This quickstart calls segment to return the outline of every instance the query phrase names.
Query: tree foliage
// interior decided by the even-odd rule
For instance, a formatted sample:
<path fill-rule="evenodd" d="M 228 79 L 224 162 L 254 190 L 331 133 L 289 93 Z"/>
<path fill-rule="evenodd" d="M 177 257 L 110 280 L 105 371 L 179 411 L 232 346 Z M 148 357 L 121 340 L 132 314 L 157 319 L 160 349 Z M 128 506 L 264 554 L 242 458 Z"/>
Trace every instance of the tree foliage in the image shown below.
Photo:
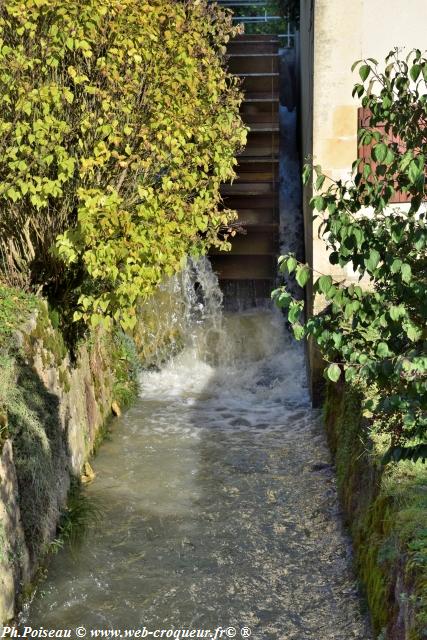
<path fill-rule="evenodd" d="M 347 182 L 331 180 L 323 174 L 320 167 L 314 167 L 316 194 L 311 203 L 320 218 L 320 231 L 329 252 L 329 263 L 355 273 L 362 285 L 334 280 L 330 275 L 312 274 L 308 265 L 299 264 L 291 254 L 280 259 L 280 271 L 294 273 L 301 287 L 314 275 L 314 294 L 323 297 L 326 307 L 325 312 L 300 322 L 304 303 L 293 299 L 284 286 L 272 293 L 279 306 L 288 308 L 288 316 L 297 338 L 310 337 L 317 343 L 327 363 L 324 375 L 335 383 L 344 375 L 346 381 L 359 387 L 365 395 L 365 415 L 372 417 L 374 428 L 390 435 L 390 447 L 384 460 L 427 459 L 427 356 L 426 352 L 427 282 L 427 241 L 425 205 L 421 202 L 426 199 L 425 164 L 427 153 L 427 58 L 418 50 L 413 51 L 403 60 L 396 49 L 389 54 L 383 72 L 375 59 L 356 62 L 361 80 L 353 90 L 371 114 L 369 125 L 359 131 L 360 145 L 371 145 L 370 158 L 354 161 L 352 179 Z M 394 193 L 406 193 L 411 201 L 407 205 L 391 206 Z M 304 173 L 307 181 L 312 167 L 306 166 Z M 383 133 L 375 127 L 381 124 L 386 125 Z"/>
<path fill-rule="evenodd" d="M 220 210 L 219 184 L 233 177 L 236 151 L 244 144 L 246 133 L 238 114 L 241 96 L 237 85 L 224 66 L 225 44 L 233 33 L 230 14 L 202 0 L 171 2 L 164 0 L 5 0 L 0 7 L 0 173 L 0 267 L 4 276 L 57 297 L 70 308 L 75 308 L 74 318 L 95 324 L 117 320 L 126 328 L 134 326 L 137 302 L 148 297 L 163 277 L 179 270 L 186 254 L 200 255 L 213 243 L 218 243 L 218 230 L 233 219 L 233 212 Z"/>
<path fill-rule="evenodd" d="M 275 2 L 278 6 L 283 15 L 287 16 L 293 24 L 298 25 L 300 16 L 300 4 L 299 0 L 275 0 Z"/>

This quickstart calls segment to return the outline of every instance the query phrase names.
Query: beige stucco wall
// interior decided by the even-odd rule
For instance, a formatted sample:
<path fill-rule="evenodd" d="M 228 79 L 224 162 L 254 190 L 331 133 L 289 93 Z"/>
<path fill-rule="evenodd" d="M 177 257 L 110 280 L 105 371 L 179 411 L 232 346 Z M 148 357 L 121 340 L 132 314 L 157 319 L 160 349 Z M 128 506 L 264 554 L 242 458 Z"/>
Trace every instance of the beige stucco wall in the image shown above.
<path fill-rule="evenodd" d="M 301 0 L 301 126 L 303 156 L 313 156 L 313 162 L 322 166 L 324 173 L 335 179 L 345 179 L 349 177 L 352 163 L 357 156 L 357 110 L 360 102 L 351 95 L 354 84 L 358 81 L 358 74 L 350 72 L 353 62 L 362 58 L 372 57 L 380 61 L 396 46 L 409 50 L 415 47 L 426 49 L 425 28 L 427 21 L 427 0 Z M 313 194 L 313 188 L 310 184 L 304 191 L 303 205 L 304 209 L 306 258 L 315 271 L 352 279 L 354 275 L 350 268 L 344 273 L 329 263 L 323 240 L 318 238 L 316 223 L 313 225 L 309 201 Z M 308 304 L 310 312 L 316 313 L 321 309 L 322 301 L 313 301 L 311 288 L 308 292 Z M 309 349 L 309 361 L 311 373 L 316 369 L 315 359 Z"/>

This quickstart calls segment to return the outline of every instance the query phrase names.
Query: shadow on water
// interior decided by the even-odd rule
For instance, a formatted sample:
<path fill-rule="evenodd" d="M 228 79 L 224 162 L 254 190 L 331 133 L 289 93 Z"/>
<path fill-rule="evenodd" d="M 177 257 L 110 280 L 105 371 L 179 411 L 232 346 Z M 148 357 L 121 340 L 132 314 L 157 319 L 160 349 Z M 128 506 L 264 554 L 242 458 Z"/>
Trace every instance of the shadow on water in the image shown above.
<path fill-rule="evenodd" d="M 349 542 L 342 529 L 333 473 L 318 414 L 310 408 L 304 378 L 302 353 L 283 333 L 281 317 L 266 311 L 235 316 L 226 321 L 225 332 L 217 329 L 194 336 L 189 347 L 159 371 L 145 372 L 141 378 L 141 400 L 117 423 L 115 437 L 103 447 L 95 463 L 97 479 L 88 492 L 104 504 L 104 516 L 100 527 L 74 556 L 62 550 L 52 561 L 48 580 L 26 613 L 26 624 L 55 628 L 75 627 L 124 629 L 205 628 L 250 626 L 256 639 L 332 640 L 372 638 L 362 610 L 352 569 Z"/>

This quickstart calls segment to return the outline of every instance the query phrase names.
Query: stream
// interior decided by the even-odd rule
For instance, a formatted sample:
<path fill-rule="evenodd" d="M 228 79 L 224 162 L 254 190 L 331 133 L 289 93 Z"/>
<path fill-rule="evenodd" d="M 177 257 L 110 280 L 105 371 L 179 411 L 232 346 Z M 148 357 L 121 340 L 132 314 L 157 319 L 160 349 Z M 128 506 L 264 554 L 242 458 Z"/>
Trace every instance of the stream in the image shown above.
<path fill-rule="evenodd" d="M 94 463 L 96 479 L 86 490 L 102 508 L 101 523 L 75 552 L 63 548 L 51 561 L 47 578 L 24 613 L 21 624 L 52 629 L 86 627 L 88 638 L 92 629 L 120 630 L 123 638 L 127 629 L 227 629 L 223 637 L 240 637 L 250 629 L 252 638 L 288 640 L 367 640 L 372 637 L 352 569 L 351 548 L 341 520 L 334 473 L 318 412 L 311 409 L 306 386 L 303 349 L 288 336 L 280 313 L 267 309 L 222 316 L 215 278 L 204 270 L 203 294 L 190 282 L 185 285 L 191 293 L 186 316 L 187 335 L 184 350 L 164 365 L 141 373 L 140 400 L 114 424 L 112 437 L 104 443 Z"/>

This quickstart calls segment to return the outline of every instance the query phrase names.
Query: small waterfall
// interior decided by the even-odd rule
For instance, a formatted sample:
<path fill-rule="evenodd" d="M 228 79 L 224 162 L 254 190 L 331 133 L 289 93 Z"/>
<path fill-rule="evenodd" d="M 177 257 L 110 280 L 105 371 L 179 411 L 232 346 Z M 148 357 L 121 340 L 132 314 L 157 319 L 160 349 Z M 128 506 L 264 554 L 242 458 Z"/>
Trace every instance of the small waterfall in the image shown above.
<path fill-rule="evenodd" d="M 223 310 L 223 296 L 216 276 L 213 271 L 208 258 L 204 257 L 197 260 L 188 259 L 187 266 L 179 276 L 184 306 L 184 321 L 182 325 L 184 344 L 187 348 L 193 349 L 197 358 L 206 361 L 212 361 L 216 356 L 224 339 Z"/>
<path fill-rule="evenodd" d="M 182 394 L 187 398 L 198 395 L 201 389 L 211 387 L 218 396 L 233 393 L 241 399 L 240 409 L 244 413 L 250 413 L 254 395 L 262 389 L 263 401 L 272 402 L 274 419 L 282 421 L 281 399 L 306 406 L 307 402 L 307 392 L 301 345 L 296 344 L 286 330 L 282 314 L 275 308 L 262 306 L 237 313 L 224 311 L 222 294 L 218 281 L 207 258 L 196 260 L 189 259 L 186 268 L 165 286 L 181 296 L 180 313 L 175 315 L 174 321 L 179 332 L 179 348 L 171 351 L 172 357 L 162 362 L 162 366 L 141 375 L 141 397 L 146 398 Z"/>
<path fill-rule="evenodd" d="M 219 287 L 218 280 L 212 269 L 208 258 L 204 257 L 197 260 L 189 258 L 186 267 L 178 277 L 181 281 L 182 290 L 188 318 L 191 322 L 196 318 L 200 321 L 218 322 L 222 316 L 223 295 Z"/>
<path fill-rule="evenodd" d="M 179 273 L 165 280 L 157 289 L 154 295 L 139 309 L 139 320 L 135 338 L 137 348 L 145 367 L 159 367 L 189 344 L 196 343 L 195 337 L 198 333 L 199 349 L 206 351 L 210 343 L 217 339 L 222 329 L 222 307 L 223 297 L 216 277 L 207 258 L 203 257 L 197 260 L 188 258 L 185 268 Z M 202 345 L 203 340 L 207 345 Z"/>
<path fill-rule="evenodd" d="M 262 305 L 237 312 L 223 311 L 223 296 L 217 277 L 213 271 L 209 259 L 204 257 L 197 260 L 189 258 L 184 270 L 165 284 L 166 290 L 180 296 L 181 304 L 179 311 L 172 318 L 179 336 L 178 345 L 180 350 L 191 354 L 192 359 L 221 369 L 238 367 L 247 362 L 256 362 L 261 359 L 271 357 L 287 351 L 287 362 L 294 353 L 297 358 L 301 358 L 300 350 L 287 334 L 281 313 L 270 306 Z M 302 362 L 295 362 L 295 367 L 303 371 Z M 178 349 L 173 349 L 171 353 L 176 354 Z"/>

